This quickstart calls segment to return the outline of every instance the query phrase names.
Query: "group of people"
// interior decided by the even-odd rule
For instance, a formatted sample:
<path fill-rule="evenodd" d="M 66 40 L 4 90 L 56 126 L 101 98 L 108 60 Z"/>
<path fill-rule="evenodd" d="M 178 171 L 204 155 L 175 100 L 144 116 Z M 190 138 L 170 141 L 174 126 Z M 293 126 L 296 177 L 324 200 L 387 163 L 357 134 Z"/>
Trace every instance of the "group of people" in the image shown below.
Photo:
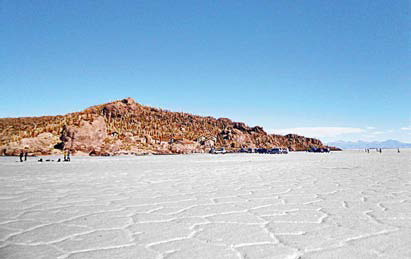
<path fill-rule="evenodd" d="M 25 152 L 21 151 L 19 156 L 20 160 L 20 162 L 27 161 L 28 152 Z"/>
<path fill-rule="evenodd" d="M 64 161 L 66 162 L 70 162 L 71 161 L 70 156 L 71 155 L 70 151 L 66 150 L 64 152 Z"/>
<path fill-rule="evenodd" d="M 380 153 L 382 153 L 382 149 L 380 148 L 375 148 L 376 151 Z M 370 148 L 366 148 L 365 151 L 365 152 L 370 153 Z"/>
<path fill-rule="evenodd" d="M 63 154 L 64 155 L 63 162 L 70 162 L 71 160 L 70 155 L 71 157 L 71 152 L 69 150 L 65 150 Z M 27 161 L 28 153 L 28 152 L 21 151 L 19 157 L 21 162 Z M 41 158 L 37 161 L 40 162 L 44 162 L 42 161 L 49 162 L 54 162 L 54 160 L 49 159 L 43 160 L 43 158 Z M 62 161 L 60 157 L 57 161 L 57 162 L 61 162 Z"/>
<path fill-rule="evenodd" d="M 71 160 L 70 155 L 71 155 L 70 151 L 66 151 L 66 149 L 63 154 L 64 154 L 64 157 L 63 162 L 70 162 Z M 45 160 L 44 161 L 49 162 L 54 162 L 54 160 L 47 159 Z M 39 162 L 43 162 L 43 161 L 43 159 L 41 158 L 37 161 Z M 60 157 L 56 162 L 60 162 L 62 161 Z"/>
<path fill-rule="evenodd" d="M 375 148 L 376 151 L 380 153 L 382 153 L 382 148 Z M 370 148 L 366 148 L 365 151 L 365 152 L 370 153 Z M 400 153 L 400 149 L 398 147 L 397 149 L 397 153 Z"/>

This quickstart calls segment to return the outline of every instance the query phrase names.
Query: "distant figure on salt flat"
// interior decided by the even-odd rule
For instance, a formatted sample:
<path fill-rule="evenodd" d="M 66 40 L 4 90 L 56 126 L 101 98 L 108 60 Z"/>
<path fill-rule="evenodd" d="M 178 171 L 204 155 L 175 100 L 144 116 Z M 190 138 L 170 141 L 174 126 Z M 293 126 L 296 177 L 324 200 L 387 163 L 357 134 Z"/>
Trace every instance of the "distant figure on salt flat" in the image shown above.
<path fill-rule="evenodd" d="M 64 160 L 62 161 L 66 162 L 70 162 L 70 151 L 64 151 Z"/>
<path fill-rule="evenodd" d="M 28 152 L 25 152 L 24 155 L 24 161 L 27 161 Z"/>
<path fill-rule="evenodd" d="M 23 158 L 24 154 L 22 150 L 20 153 L 20 154 L 19 158 L 20 156 L 20 162 L 23 162 Z"/>
<path fill-rule="evenodd" d="M 398 147 L 397 152 L 398 153 L 400 153 L 400 149 Z"/>

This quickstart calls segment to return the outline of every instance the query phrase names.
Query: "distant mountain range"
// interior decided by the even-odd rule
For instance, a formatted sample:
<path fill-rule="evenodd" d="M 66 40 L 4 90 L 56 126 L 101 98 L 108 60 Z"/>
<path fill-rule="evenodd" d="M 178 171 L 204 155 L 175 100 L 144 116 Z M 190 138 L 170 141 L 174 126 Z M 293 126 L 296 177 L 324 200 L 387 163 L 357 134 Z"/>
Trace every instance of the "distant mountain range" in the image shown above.
<path fill-rule="evenodd" d="M 338 147 L 342 149 L 354 149 L 375 148 L 411 148 L 411 143 L 406 143 L 395 140 L 387 140 L 385 141 L 374 141 L 370 142 L 362 141 L 351 142 L 349 141 L 345 141 L 329 142 L 328 145 Z"/>

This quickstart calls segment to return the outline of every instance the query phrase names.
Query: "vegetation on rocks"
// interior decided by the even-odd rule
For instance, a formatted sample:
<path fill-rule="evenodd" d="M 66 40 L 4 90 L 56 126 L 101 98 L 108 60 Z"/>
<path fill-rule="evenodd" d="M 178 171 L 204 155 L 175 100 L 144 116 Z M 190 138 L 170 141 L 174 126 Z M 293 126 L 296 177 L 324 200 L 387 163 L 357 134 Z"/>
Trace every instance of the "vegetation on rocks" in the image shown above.
<path fill-rule="evenodd" d="M 324 147 L 320 140 L 290 134 L 285 136 L 266 133 L 260 126 L 250 127 L 240 122 L 234 122 L 229 119 L 199 116 L 186 113 L 169 111 L 139 104 L 131 98 L 91 107 L 81 112 L 72 113 L 62 116 L 27 117 L 21 118 L 6 118 L 0 119 L 0 149 L 2 155 L 16 155 L 24 149 L 32 155 L 49 154 L 57 153 L 64 149 L 68 149 L 77 154 L 100 155 L 139 154 L 151 153 L 160 154 L 206 152 L 212 148 L 224 147 L 228 150 L 236 150 L 242 148 L 263 148 L 286 147 L 292 150 L 306 150 L 312 147 Z"/>

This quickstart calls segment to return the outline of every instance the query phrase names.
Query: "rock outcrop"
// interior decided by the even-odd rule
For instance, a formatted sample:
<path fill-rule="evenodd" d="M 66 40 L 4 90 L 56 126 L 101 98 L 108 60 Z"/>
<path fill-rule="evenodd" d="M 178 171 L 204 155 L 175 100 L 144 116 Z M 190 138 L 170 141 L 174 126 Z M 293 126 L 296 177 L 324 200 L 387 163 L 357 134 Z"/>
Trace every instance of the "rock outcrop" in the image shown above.
<path fill-rule="evenodd" d="M 45 155 L 61 153 L 54 149 L 54 147 L 59 138 L 51 133 L 42 133 L 37 136 L 30 138 L 23 138 L 21 141 L 11 142 L 4 146 L 0 147 L 0 150 L 2 150 L 2 155 L 16 156 L 23 152 L 27 152 L 33 155 Z"/>
<path fill-rule="evenodd" d="M 0 119 L 0 155 L 17 155 L 24 149 L 32 155 L 42 155 L 58 153 L 65 149 L 71 150 L 73 154 L 104 155 L 145 154 L 181 154 L 206 152 L 213 148 L 224 147 L 228 150 L 236 150 L 242 148 L 262 148 L 287 147 L 292 150 L 306 150 L 312 147 L 325 147 L 320 140 L 291 134 L 285 136 L 269 134 L 260 126 L 250 127 L 241 122 L 234 122 L 227 118 L 202 117 L 186 113 L 174 112 L 141 105 L 131 98 L 127 98 L 122 100 L 91 107 L 81 112 L 72 113 L 62 116 L 53 116 L 18 118 L 8 118 Z"/>
<path fill-rule="evenodd" d="M 79 126 L 66 125 L 63 127 L 60 139 L 62 142 L 56 145 L 55 148 L 63 150 L 63 149 L 78 150 L 89 153 L 93 152 L 101 152 L 100 148 L 103 146 L 104 142 L 107 137 L 107 129 L 105 121 L 102 116 L 99 116 L 92 121 L 88 121 L 82 120 Z"/>

